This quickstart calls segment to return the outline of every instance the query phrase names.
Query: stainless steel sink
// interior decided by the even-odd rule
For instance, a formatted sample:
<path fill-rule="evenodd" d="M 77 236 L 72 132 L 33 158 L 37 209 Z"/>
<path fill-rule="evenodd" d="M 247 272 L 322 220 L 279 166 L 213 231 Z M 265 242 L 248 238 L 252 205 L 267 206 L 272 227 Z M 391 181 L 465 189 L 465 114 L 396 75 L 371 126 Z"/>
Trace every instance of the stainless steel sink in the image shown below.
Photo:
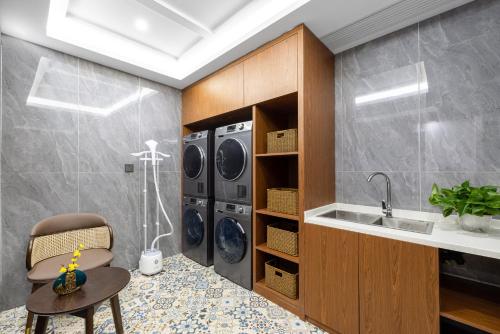
<path fill-rule="evenodd" d="M 395 218 L 381 217 L 373 224 L 380 226 L 395 229 L 413 232 L 428 234 L 432 233 L 434 222 L 427 222 L 407 219 L 401 218 Z"/>
<path fill-rule="evenodd" d="M 336 219 L 356 223 L 377 226 L 425 234 L 431 234 L 433 229 L 434 223 L 401 218 L 386 217 L 377 215 L 368 214 L 338 210 L 334 210 L 318 215 L 318 217 L 323 217 Z"/>
<path fill-rule="evenodd" d="M 338 210 L 334 210 L 319 215 L 319 217 L 323 217 L 337 219 L 352 222 L 371 225 L 376 223 L 380 218 L 380 216 L 360 213 L 347 211 Z"/>

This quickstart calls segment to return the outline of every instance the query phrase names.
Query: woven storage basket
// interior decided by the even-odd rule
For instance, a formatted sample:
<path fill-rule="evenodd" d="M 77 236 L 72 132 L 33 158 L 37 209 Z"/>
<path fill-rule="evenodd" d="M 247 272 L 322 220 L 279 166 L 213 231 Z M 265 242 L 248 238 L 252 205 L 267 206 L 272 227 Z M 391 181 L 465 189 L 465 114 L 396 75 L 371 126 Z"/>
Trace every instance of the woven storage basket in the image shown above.
<path fill-rule="evenodd" d="M 294 256 L 298 256 L 298 228 L 296 224 L 284 222 L 278 222 L 267 226 L 267 246 L 272 249 Z"/>
<path fill-rule="evenodd" d="M 286 130 L 276 131 L 267 133 L 267 153 L 293 152 L 297 151 L 298 147 L 297 136 L 297 129 L 288 129 Z"/>
<path fill-rule="evenodd" d="M 297 266 L 287 262 L 276 259 L 273 259 L 265 263 L 265 282 L 266 286 L 292 299 L 297 299 L 298 274 L 298 270 Z"/>
<path fill-rule="evenodd" d="M 294 215 L 298 215 L 298 190 L 294 188 L 271 188 L 267 190 L 267 206 L 268 210 L 276 212 L 284 213 Z"/>

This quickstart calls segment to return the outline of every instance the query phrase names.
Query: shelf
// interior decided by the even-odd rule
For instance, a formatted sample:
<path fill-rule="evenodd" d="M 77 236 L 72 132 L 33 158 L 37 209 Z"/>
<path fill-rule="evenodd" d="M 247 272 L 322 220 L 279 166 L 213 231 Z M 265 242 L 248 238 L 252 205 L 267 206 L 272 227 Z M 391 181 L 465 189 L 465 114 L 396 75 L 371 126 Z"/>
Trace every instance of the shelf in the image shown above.
<path fill-rule="evenodd" d="M 283 157 L 298 156 L 298 152 L 296 151 L 294 152 L 289 152 L 271 153 L 266 153 L 256 154 L 256 157 L 260 158 L 273 157 Z"/>
<path fill-rule="evenodd" d="M 441 308 L 440 316 L 441 316 L 466 325 L 491 333 L 500 334 L 500 304 L 495 303 L 485 299 L 472 295 L 445 288 L 441 288 L 440 292 Z"/>
<path fill-rule="evenodd" d="M 284 308 L 295 314 L 300 314 L 300 308 L 299 299 L 291 299 L 280 293 L 267 287 L 264 279 L 263 279 L 256 282 L 254 286 L 254 291 L 259 294 L 275 303 Z"/>
<path fill-rule="evenodd" d="M 287 219 L 292 220 L 299 221 L 299 216 L 297 215 L 292 215 L 283 213 L 275 212 L 271 211 L 266 208 L 267 209 L 260 209 L 256 210 L 256 213 L 270 216 Z"/>
<path fill-rule="evenodd" d="M 285 260 L 295 263 L 299 264 L 299 258 L 298 256 L 294 256 L 275 250 L 268 247 L 266 243 L 263 243 L 256 246 L 256 248 L 260 251 L 273 255 Z"/>

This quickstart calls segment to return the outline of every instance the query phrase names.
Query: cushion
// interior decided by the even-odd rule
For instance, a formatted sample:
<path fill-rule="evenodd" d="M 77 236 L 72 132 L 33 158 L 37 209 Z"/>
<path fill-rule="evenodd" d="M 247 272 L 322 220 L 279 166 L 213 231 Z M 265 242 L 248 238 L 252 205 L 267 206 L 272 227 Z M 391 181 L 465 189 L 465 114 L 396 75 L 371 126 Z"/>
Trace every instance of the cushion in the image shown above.
<path fill-rule="evenodd" d="M 63 264 L 66 265 L 71 263 L 72 253 L 68 253 L 49 258 L 39 262 L 28 272 L 27 276 L 29 281 L 38 283 L 51 281 L 60 275 L 59 270 Z M 83 271 L 109 265 L 113 258 L 112 252 L 106 249 L 90 249 L 81 251 L 81 256 L 78 261 L 79 267 L 78 269 Z"/>

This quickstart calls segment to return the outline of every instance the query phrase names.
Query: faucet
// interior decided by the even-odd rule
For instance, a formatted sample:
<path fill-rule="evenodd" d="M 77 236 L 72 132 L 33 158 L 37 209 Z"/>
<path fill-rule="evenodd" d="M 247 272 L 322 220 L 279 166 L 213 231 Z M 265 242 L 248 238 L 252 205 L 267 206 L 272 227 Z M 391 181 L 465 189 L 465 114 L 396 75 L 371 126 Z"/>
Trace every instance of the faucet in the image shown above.
<path fill-rule="evenodd" d="M 386 180 L 387 189 L 386 192 L 386 201 L 382 200 L 382 210 L 386 217 L 391 218 L 392 216 L 392 210 L 391 189 L 391 183 L 389 178 L 385 173 L 379 172 L 375 172 L 371 174 L 370 174 L 367 179 L 368 183 L 369 181 L 370 183 L 374 176 L 379 175 L 384 176 Z"/>

